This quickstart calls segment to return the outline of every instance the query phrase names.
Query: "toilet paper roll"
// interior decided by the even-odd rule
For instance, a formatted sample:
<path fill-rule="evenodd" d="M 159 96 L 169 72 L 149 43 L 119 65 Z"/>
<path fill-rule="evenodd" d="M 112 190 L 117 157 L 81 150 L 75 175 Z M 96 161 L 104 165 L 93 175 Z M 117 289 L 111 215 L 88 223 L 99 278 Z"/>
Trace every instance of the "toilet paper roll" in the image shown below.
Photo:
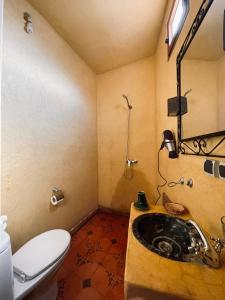
<path fill-rule="evenodd" d="M 56 206 L 64 200 L 64 198 L 58 200 L 56 196 L 52 195 L 54 196 L 52 196 L 50 201 L 53 206 Z"/>

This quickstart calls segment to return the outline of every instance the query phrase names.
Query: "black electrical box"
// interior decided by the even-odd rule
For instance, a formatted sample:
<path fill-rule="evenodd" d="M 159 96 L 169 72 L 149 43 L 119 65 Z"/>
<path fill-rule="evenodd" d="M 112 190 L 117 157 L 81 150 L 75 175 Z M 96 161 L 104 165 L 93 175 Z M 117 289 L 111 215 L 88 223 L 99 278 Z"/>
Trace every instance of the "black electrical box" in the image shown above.
<path fill-rule="evenodd" d="M 178 116 L 179 114 L 179 97 L 168 98 L 168 116 Z M 183 115 L 187 113 L 187 98 L 182 96 L 180 97 L 181 101 L 181 115 Z"/>

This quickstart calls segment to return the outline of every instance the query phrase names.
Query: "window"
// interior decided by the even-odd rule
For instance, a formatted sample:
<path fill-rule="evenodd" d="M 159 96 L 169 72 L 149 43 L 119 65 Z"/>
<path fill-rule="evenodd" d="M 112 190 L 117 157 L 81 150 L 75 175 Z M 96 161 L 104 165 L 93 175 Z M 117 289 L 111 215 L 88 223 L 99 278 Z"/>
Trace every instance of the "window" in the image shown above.
<path fill-rule="evenodd" d="M 175 45 L 179 35 L 183 27 L 186 18 L 189 11 L 189 0 L 174 0 L 173 6 L 172 7 L 167 25 L 167 37 L 166 41 L 168 45 L 168 56 L 169 58 Z"/>

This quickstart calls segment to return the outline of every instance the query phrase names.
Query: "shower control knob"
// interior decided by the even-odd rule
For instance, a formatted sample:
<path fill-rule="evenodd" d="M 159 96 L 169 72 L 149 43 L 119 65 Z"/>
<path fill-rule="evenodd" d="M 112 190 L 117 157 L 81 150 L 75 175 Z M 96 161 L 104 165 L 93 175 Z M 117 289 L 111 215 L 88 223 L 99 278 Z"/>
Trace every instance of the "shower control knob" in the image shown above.
<path fill-rule="evenodd" d="M 136 160 L 132 160 L 131 163 L 136 164 L 139 162 Z"/>
<path fill-rule="evenodd" d="M 133 160 L 127 159 L 126 164 L 127 162 L 128 167 L 130 167 L 134 164 L 137 164 L 139 162 L 137 160 Z"/>

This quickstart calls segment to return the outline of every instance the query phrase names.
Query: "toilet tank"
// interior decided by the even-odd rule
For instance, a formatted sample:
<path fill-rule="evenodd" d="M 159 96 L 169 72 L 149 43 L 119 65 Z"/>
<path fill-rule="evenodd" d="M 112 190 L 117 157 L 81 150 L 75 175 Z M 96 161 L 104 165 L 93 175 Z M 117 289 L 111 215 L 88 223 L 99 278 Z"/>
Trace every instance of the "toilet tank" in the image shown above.
<path fill-rule="evenodd" d="M 3 300 L 12 300 L 14 299 L 13 290 L 13 274 L 12 259 L 12 255 L 10 239 L 9 235 L 5 232 L 2 232 L 0 242 L 0 299 Z"/>

